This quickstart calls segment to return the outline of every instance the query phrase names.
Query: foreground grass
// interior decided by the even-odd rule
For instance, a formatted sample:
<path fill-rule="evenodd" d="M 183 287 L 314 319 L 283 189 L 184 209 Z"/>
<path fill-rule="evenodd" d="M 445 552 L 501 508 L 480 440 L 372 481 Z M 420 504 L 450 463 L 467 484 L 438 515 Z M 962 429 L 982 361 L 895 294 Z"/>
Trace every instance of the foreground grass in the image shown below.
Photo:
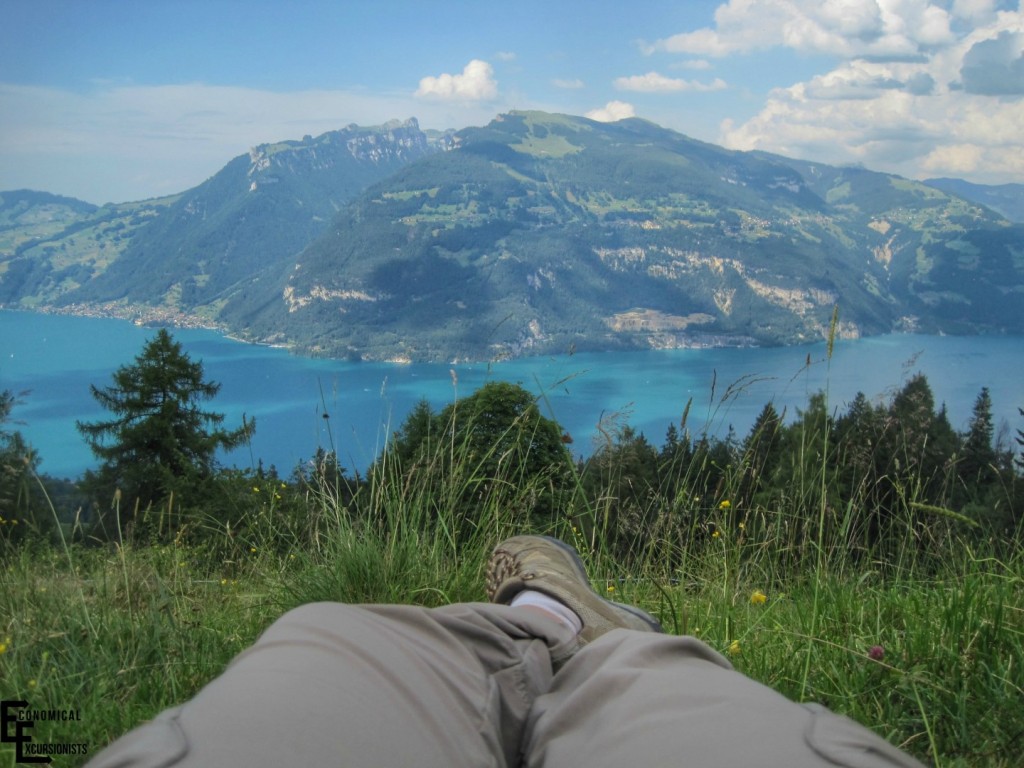
<path fill-rule="evenodd" d="M 652 559 L 629 573 L 568 528 L 556 532 L 581 547 L 597 588 L 615 599 L 640 604 L 660 616 L 669 631 L 697 636 L 728 657 L 739 670 L 797 700 L 820 702 L 865 724 L 929 764 L 948 766 L 1017 766 L 1024 743 L 1024 557 L 1003 561 L 981 558 L 965 549 L 930 574 L 830 566 L 826 560 L 813 573 L 784 576 L 770 558 L 736 558 L 728 547 L 707 549 L 671 569 Z M 480 575 L 493 533 L 459 542 L 442 533 L 427 534 L 412 528 L 383 535 L 339 522 L 317 546 L 270 554 L 253 546 L 245 557 L 230 560 L 190 547 L 28 548 L 6 556 L 0 574 L 0 686 L 3 699 L 27 698 L 35 709 L 79 709 L 81 722 L 38 722 L 32 734 L 37 742 L 85 742 L 93 755 L 114 737 L 195 693 L 284 610 L 314 600 L 432 604 L 484 599 Z M 55 766 L 81 765 L 85 757 L 55 757 Z M 0 765 L 13 764 L 13 751 L 0 753 Z"/>

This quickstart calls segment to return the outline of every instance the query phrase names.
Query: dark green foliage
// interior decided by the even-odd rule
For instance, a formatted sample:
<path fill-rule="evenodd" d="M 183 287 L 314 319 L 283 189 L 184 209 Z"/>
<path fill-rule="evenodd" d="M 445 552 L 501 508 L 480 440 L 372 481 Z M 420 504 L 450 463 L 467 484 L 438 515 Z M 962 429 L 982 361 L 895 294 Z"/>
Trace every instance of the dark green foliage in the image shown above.
<path fill-rule="evenodd" d="M 4 546 L 21 542 L 31 533 L 34 521 L 33 508 L 31 501 L 31 467 L 38 461 L 18 431 L 10 429 L 12 411 L 17 401 L 14 393 L 4 389 L 0 394 L 0 552 Z"/>
<path fill-rule="evenodd" d="M 533 520 L 539 526 L 549 525 L 559 516 L 564 495 L 573 487 L 571 460 L 563 442 L 563 432 L 555 422 L 542 415 L 534 397 L 519 385 L 503 382 L 490 382 L 465 399 L 454 402 L 435 415 L 423 400 L 410 413 L 370 475 L 387 471 L 395 473 L 405 483 L 426 480 L 437 493 L 433 503 L 460 523 L 462 535 L 469 535 L 481 521 L 477 519 L 483 498 L 493 498 L 497 489 L 531 489 L 525 507 L 508 511 L 523 522 Z"/>
<path fill-rule="evenodd" d="M 595 521 L 577 520 L 585 528 L 596 527 L 598 536 L 611 551 L 624 555 L 640 546 L 649 538 L 660 522 L 656 503 L 660 486 L 658 452 L 643 435 L 627 425 L 615 430 L 614 436 L 605 429 L 605 441 L 585 463 L 582 470 L 583 486 L 596 513 Z"/>
<path fill-rule="evenodd" d="M 1016 461 L 1017 466 L 1024 471 L 1024 429 L 1017 429 L 1016 443 L 1021 447 L 1020 453 Z M 1024 417 L 1024 408 L 1018 408 L 1019 412 L 1022 417 Z"/>
<path fill-rule="evenodd" d="M 42 460 L 17 429 L 11 427 L 17 423 L 12 414 L 15 408 L 28 393 L 21 393 L 21 397 L 7 389 L 0 392 L 0 555 L 9 546 L 33 540 L 44 541 L 55 531 L 57 521 L 44 487 L 37 481 L 37 471 Z"/>
<path fill-rule="evenodd" d="M 765 405 L 757 418 L 741 448 L 744 459 L 743 474 L 736 494 L 739 505 L 748 507 L 753 505 L 769 487 L 769 480 L 775 473 L 779 459 L 778 444 L 783 425 L 782 418 L 770 401 Z"/>
<path fill-rule="evenodd" d="M 87 475 L 85 484 L 96 501 L 105 506 L 112 499 L 117 510 L 145 509 L 172 499 L 183 506 L 195 502 L 203 495 L 214 472 L 214 455 L 219 448 L 229 449 L 240 444 L 255 426 L 250 423 L 230 431 L 222 429 L 223 415 L 201 409 L 201 403 L 216 396 L 220 385 L 204 380 L 202 363 L 193 362 L 166 330 L 162 328 L 145 346 L 133 364 L 121 367 L 113 374 L 113 385 L 101 388 L 91 385 L 92 396 L 112 417 L 94 422 L 77 422 L 77 426 L 101 465 L 98 471 Z"/>
<path fill-rule="evenodd" d="M 958 474 L 965 491 L 970 495 L 980 488 L 990 486 L 997 473 L 997 456 L 993 443 L 994 431 L 993 427 L 991 398 L 987 387 L 983 387 L 974 404 L 970 423 L 963 441 L 962 453 L 958 467 Z"/>
<path fill-rule="evenodd" d="M 672 424 L 660 454 L 628 426 L 620 427 L 582 466 L 583 487 L 594 510 L 594 525 L 605 543 L 623 558 L 651 556 L 652 548 L 668 558 L 721 530 L 752 531 L 754 523 L 785 532 L 785 546 L 779 550 L 780 561 L 796 568 L 812 559 L 823 541 L 850 554 L 855 562 L 869 556 L 876 563 L 894 562 L 907 555 L 908 535 L 919 549 L 912 556 L 926 558 L 943 547 L 952 529 L 1011 544 L 1023 534 L 1024 482 L 1013 468 L 1012 456 L 993 447 L 988 393 L 981 391 L 970 430 L 959 436 L 950 426 L 944 407 L 937 408 L 926 377 L 916 374 L 885 404 L 874 405 L 861 393 L 841 413 L 830 412 L 825 393 L 815 393 L 789 424 L 767 403 L 743 442 L 704 435 L 692 441 Z M 781 518 L 782 510 L 801 509 L 801 513 Z"/>

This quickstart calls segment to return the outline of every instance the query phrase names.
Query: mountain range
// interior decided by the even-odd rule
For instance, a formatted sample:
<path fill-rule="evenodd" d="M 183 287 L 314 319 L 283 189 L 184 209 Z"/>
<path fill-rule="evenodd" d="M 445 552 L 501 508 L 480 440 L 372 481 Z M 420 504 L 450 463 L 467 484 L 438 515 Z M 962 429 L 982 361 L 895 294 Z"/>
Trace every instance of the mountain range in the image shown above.
<path fill-rule="evenodd" d="M 0 306 L 115 315 L 157 322 L 187 322 L 215 326 L 247 340 L 286 345 L 309 355 L 390 360 L 490 360 L 522 355 L 581 350 L 801 343 L 826 337 L 837 305 L 839 335 L 854 336 L 902 330 L 936 333 L 1024 333 L 1024 186 L 985 187 L 947 178 L 923 183 L 860 168 L 836 167 L 764 153 L 728 151 L 636 118 L 610 123 L 547 113 L 515 112 L 498 116 L 489 125 L 442 133 L 422 131 L 414 119 L 370 128 L 352 126 L 320 136 L 257 146 L 196 188 L 165 198 L 99 207 L 41 192 L 0 192 Z"/>

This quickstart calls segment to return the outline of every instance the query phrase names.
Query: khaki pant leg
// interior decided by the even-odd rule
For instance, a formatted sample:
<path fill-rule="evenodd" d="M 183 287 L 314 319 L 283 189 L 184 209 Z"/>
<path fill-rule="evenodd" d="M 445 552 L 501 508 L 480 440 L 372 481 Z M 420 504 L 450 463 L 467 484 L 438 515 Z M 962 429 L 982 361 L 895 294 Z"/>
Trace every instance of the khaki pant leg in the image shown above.
<path fill-rule="evenodd" d="M 732 669 L 725 659 L 695 638 L 614 630 L 584 648 L 556 674 L 549 692 L 537 699 L 528 726 L 525 748 L 526 766 L 566 766 L 650 768 L 657 766 L 698 766 L 702 768 L 740 768 L 759 765 L 767 768 L 920 766 L 917 762 L 853 721 L 820 708 L 803 707 Z"/>
<path fill-rule="evenodd" d="M 518 765 L 523 726 L 534 698 L 550 686 L 552 653 L 574 644 L 570 631 L 534 612 L 484 604 L 463 604 L 431 609 L 409 606 L 356 606 L 320 602 L 294 609 L 275 622 L 252 647 L 237 657 L 221 675 L 185 704 L 167 711 L 112 744 L 89 764 L 89 768 L 181 766 L 212 768 L 313 765 L 325 768 L 333 766 L 445 768 Z"/>

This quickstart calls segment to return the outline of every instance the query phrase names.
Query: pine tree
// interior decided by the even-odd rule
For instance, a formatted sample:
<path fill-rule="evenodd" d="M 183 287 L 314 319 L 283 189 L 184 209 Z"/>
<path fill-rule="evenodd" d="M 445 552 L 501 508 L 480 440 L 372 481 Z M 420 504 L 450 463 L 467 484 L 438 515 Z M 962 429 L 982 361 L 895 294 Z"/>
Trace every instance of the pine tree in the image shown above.
<path fill-rule="evenodd" d="M 962 453 L 958 469 L 961 481 L 970 495 L 977 497 L 993 482 L 997 473 L 996 465 L 997 454 L 993 444 L 993 423 L 991 398 L 987 387 L 982 387 L 973 407 L 972 415 L 967 432 L 963 437 Z"/>
<path fill-rule="evenodd" d="M 111 498 L 118 493 L 123 502 L 136 503 L 142 508 L 165 500 L 174 494 L 179 502 L 185 502 L 199 491 L 199 485 L 213 473 L 216 450 L 237 447 L 251 434 L 255 424 L 250 422 L 232 431 L 221 429 L 224 415 L 200 409 L 200 403 L 215 398 L 221 385 L 205 380 L 202 362 L 194 362 L 164 328 L 144 346 L 133 364 L 120 367 L 113 375 L 113 385 L 104 388 L 90 387 L 93 398 L 113 416 L 108 419 L 91 422 L 77 422 L 76 426 L 102 465 L 97 473 L 87 473 L 85 485 L 98 498 Z"/>
<path fill-rule="evenodd" d="M 744 465 L 740 488 L 737 494 L 737 502 L 748 507 L 753 501 L 757 493 L 770 477 L 779 458 L 777 448 L 780 431 L 783 425 L 782 418 L 772 403 L 768 401 L 763 408 L 744 441 L 742 447 Z"/>
<path fill-rule="evenodd" d="M 1016 443 L 1021 446 L 1020 454 L 1017 460 L 1017 464 L 1020 469 L 1024 471 L 1024 429 L 1017 429 Z M 1024 408 L 1018 408 L 1019 414 L 1024 418 Z"/>

